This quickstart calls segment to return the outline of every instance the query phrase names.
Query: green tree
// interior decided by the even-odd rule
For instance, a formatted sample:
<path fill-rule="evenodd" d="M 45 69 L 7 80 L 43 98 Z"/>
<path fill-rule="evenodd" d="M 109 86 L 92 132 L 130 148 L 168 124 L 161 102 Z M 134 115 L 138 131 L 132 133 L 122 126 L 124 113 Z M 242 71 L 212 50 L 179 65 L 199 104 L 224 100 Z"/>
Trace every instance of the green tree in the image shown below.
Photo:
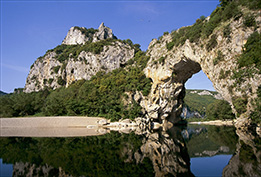
<path fill-rule="evenodd" d="M 216 100 L 216 101 L 212 103 L 207 107 L 206 112 L 207 119 L 212 120 L 220 119 L 223 120 L 230 119 L 234 119 L 235 117 L 233 113 L 232 112 L 231 105 L 230 107 L 229 103 L 223 100 Z"/>

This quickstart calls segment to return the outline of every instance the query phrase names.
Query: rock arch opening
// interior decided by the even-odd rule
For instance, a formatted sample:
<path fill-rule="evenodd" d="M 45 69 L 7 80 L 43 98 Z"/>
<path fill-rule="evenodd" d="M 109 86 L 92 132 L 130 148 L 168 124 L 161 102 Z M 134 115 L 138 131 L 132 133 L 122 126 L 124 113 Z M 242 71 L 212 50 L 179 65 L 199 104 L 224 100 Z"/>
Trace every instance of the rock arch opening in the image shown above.
<path fill-rule="evenodd" d="M 191 78 L 187 80 L 187 83 L 186 81 L 185 86 L 186 90 L 203 90 L 216 91 L 214 87 L 213 88 L 213 84 L 209 79 L 205 73 L 201 70 L 197 73 L 193 74 Z"/>

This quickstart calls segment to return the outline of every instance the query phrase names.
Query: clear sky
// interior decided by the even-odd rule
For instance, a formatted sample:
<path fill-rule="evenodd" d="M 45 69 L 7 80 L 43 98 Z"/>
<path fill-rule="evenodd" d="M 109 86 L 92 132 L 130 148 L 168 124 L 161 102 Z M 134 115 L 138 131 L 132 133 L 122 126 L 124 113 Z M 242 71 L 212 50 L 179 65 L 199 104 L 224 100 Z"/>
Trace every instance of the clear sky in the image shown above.
<path fill-rule="evenodd" d="M 52 49 L 61 43 L 71 26 L 77 26 L 97 29 L 102 22 L 113 30 L 113 33 L 120 39 L 131 39 L 133 42 L 141 45 L 141 49 L 145 51 L 153 38 L 157 38 L 167 31 L 170 32 L 183 26 L 192 25 L 201 15 L 209 16 L 219 3 L 219 0 L 208 0 L 204 1 L 200 0 L 184 0 L 178 1 L 174 0 L 164 1 L 91 1 L 86 0 L 74 1 L 50 1 L 35 1 L 29 0 L 23 1 L 1 0 L 1 43 L 0 90 L 9 93 L 15 89 L 24 87 L 25 83 L 30 67 L 39 56 L 43 56 L 48 49 Z M 186 87 L 192 89 L 205 89 L 214 90 L 211 83 L 201 71 L 200 73 L 195 75 L 186 83 Z"/>

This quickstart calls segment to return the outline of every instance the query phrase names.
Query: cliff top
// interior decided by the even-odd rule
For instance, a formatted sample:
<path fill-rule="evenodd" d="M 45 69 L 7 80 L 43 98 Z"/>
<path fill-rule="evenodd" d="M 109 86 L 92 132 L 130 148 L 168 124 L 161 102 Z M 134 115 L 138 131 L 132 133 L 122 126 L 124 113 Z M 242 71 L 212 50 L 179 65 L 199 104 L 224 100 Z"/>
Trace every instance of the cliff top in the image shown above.
<path fill-rule="evenodd" d="M 71 27 L 62 43 L 62 44 L 69 45 L 85 44 L 88 41 L 95 42 L 100 40 L 104 40 L 109 38 L 116 39 L 116 36 L 115 36 L 110 28 L 105 26 L 103 22 L 102 22 L 98 29 L 88 28 L 90 29 L 88 29 L 84 27 L 79 27 L 77 26 Z"/>

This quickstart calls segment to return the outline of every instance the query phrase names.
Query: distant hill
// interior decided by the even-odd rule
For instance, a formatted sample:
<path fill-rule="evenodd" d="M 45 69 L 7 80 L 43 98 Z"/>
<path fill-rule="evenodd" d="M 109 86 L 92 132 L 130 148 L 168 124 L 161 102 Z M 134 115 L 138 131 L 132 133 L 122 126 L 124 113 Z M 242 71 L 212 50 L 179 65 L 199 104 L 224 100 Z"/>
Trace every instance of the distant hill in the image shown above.
<path fill-rule="evenodd" d="M 206 113 L 206 109 L 208 105 L 212 103 L 216 100 L 219 99 L 223 99 L 221 95 L 217 92 L 216 91 L 200 90 L 192 90 L 188 89 L 187 91 L 186 89 L 186 95 L 184 99 L 184 103 L 183 110 L 181 116 L 185 118 L 189 118 L 194 117 L 202 118 L 204 117 Z"/>

